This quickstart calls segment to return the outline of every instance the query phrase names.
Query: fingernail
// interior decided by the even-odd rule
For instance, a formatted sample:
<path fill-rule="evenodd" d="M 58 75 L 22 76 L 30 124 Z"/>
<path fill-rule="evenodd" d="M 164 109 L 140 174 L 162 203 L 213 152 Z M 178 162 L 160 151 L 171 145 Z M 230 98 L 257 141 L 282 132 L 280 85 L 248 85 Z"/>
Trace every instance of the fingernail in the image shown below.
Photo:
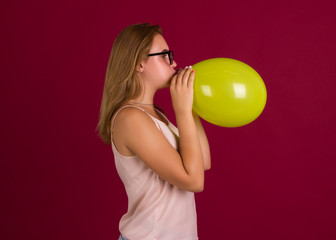
<path fill-rule="evenodd" d="M 189 67 L 187 66 L 184 68 L 187 69 Z"/>

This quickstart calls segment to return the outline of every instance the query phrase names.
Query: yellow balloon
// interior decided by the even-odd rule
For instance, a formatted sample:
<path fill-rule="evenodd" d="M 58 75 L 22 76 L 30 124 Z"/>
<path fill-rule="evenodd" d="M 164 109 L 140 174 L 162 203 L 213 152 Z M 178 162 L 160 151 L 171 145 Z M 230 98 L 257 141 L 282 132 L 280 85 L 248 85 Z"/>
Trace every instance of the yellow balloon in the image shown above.
<path fill-rule="evenodd" d="M 193 109 L 195 113 L 205 120 L 213 124 L 224 127 L 237 127 L 246 125 L 255 120 L 262 112 L 265 106 L 267 97 L 266 87 L 260 75 L 252 68 L 246 64 L 237 60 L 226 58 L 214 58 L 199 62 L 192 67 L 195 71 L 194 90 L 194 98 Z"/>

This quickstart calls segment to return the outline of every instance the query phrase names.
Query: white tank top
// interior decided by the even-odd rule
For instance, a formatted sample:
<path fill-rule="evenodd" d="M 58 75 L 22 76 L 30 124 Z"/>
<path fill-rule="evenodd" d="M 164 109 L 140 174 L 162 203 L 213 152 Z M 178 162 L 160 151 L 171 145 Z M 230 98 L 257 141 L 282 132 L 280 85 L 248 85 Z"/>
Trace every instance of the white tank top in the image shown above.
<path fill-rule="evenodd" d="M 197 232 L 197 223 L 194 193 L 183 190 L 169 183 L 161 178 L 153 171 L 140 159 L 136 156 L 125 156 L 118 152 L 113 142 L 112 133 L 111 135 L 112 149 L 114 154 L 116 169 L 124 185 L 128 198 L 128 211 L 122 217 L 119 224 L 119 229 L 122 235 L 129 240 L 194 240 L 198 239 Z M 141 108 L 133 105 L 126 105 L 119 109 L 112 120 L 111 129 L 113 126 L 115 118 L 122 109 L 126 107 L 134 107 L 143 111 L 152 119 L 158 128 L 174 148 L 178 151 L 178 130 L 162 113 L 158 112 L 167 119 L 168 126 L 162 121 L 154 117 Z"/>

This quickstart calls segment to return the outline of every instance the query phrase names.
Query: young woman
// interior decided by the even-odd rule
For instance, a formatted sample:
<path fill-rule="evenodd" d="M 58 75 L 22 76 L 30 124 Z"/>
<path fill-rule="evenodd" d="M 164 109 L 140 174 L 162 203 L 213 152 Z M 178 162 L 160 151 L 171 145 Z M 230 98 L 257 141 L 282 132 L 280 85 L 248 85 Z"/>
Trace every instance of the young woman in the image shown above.
<path fill-rule="evenodd" d="M 198 239 L 194 193 L 202 191 L 204 186 L 204 170 L 210 169 L 210 153 L 207 138 L 199 118 L 192 110 L 193 98 L 193 85 L 195 73 L 190 66 L 177 71 L 173 70 L 177 65 L 158 25 L 142 24 L 127 26 L 118 36 L 113 45 L 107 69 L 98 127 L 100 136 L 106 144 L 111 144 L 115 159 L 116 168 L 119 175 L 124 184 L 128 198 L 128 212 L 120 219 L 119 228 L 121 234 L 119 239 L 140 240 L 191 240 Z M 157 90 L 166 87 L 170 87 L 171 98 L 176 118 L 177 128 L 153 105 L 153 99 Z"/>

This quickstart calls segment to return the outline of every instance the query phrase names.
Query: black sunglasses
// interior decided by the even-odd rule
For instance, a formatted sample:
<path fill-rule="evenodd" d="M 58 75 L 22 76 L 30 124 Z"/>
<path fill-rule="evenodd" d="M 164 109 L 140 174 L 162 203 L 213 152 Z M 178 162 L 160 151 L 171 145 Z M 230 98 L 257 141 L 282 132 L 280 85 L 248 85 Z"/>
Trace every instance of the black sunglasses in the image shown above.
<path fill-rule="evenodd" d="M 149 54 L 148 56 L 164 55 L 167 54 L 168 56 L 170 65 L 172 65 L 174 60 L 174 56 L 173 51 L 164 51 L 164 52 Z"/>

